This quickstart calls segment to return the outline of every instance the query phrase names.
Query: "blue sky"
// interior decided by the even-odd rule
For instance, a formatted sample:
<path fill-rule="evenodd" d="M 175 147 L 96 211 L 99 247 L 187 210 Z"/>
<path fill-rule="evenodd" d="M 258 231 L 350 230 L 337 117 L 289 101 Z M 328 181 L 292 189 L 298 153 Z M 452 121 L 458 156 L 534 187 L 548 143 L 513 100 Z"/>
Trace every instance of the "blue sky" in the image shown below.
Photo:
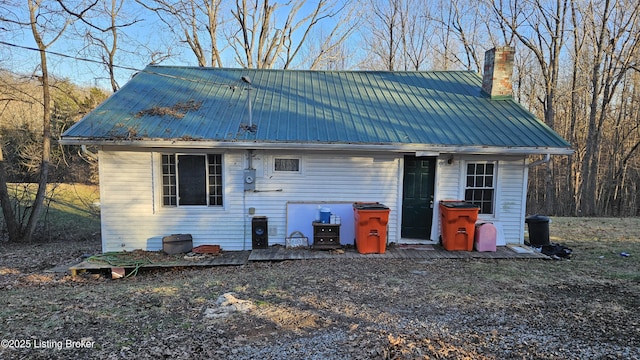
<path fill-rule="evenodd" d="M 68 78 L 79 85 L 88 86 L 99 86 L 106 89 L 110 89 L 107 71 L 101 64 L 81 60 L 86 59 L 100 62 L 100 57 L 96 54 L 83 53 L 82 49 L 84 45 L 81 37 L 75 33 L 75 29 L 67 28 L 64 36 L 51 45 L 47 59 L 50 74 L 57 77 Z M 117 54 L 119 66 L 130 68 L 143 69 L 146 65 L 149 58 L 144 54 L 130 51 L 131 45 L 139 41 L 144 41 L 151 47 L 163 48 L 167 46 L 162 45 L 162 41 L 168 41 L 168 37 L 158 29 L 161 24 L 150 14 L 145 13 L 138 17 L 143 20 L 123 31 L 127 32 L 119 40 L 123 47 Z M 40 73 L 38 52 L 4 45 L 0 45 L 0 67 L 25 75 Z M 36 44 L 29 28 L 24 28 L 6 32 L 0 33 L 0 40 L 21 46 L 35 48 Z M 117 80 L 122 87 L 135 72 L 131 70 L 119 68 L 116 70 Z M 169 60 L 166 64 L 182 64 L 193 65 L 193 60 L 183 55 Z M 137 4 L 131 3 L 128 10 L 140 13 L 141 9 L 136 9 Z M 25 12 L 17 15 L 26 19 L 29 15 Z M 47 35 L 44 41 L 50 41 L 53 35 Z M 67 56 L 59 56 L 54 53 L 59 53 Z"/>
<path fill-rule="evenodd" d="M 147 51 L 142 49 L 142 43 L 151 48 L 165 50 L 172 46 L 172 57 L 162 62 L 163 65 L 179 65 L 196 66 L 197 62 L 194 55 L 186 45 L 178 46 L 172 39 L 173 35 L 157 17 L 131 0 L 123 11 L 129 14 L 128 21 L 135 18 L 140 21 L 134 25 L 124 29 L 119 42 L 121 48 L 117 53 L 117 64 L 124 67 L 142 70 L 150 60 Z M 52 52 L 48 56 L 49 73 L 58 77 L 67 78 L 82 86 L 97 86 L 110 90 L 106 69 L 99 64 L 80 60 L 82 58 L 100 61 L 99 55 L 82 52 L 83 44 L 82 38 L 70 28 L 65 31 L 65 36 L 54 43 L 48 50 Z M 0 44 L 0 67 L 22 74 L 28 75 L 34 73 L 39 73 L 39 59 L 38 52 L 16 48 Z M 27 47 L 36 47 L 30 29 L 25 28 L 8 32 L 0 32 L 0 41 Z M 136 71 L 127 69 L 117 68 L 116 75 L 119 85 L 123 86 Z M 233 60 L 233 53 L 228 50 L 225 54 L 225 66 L 233 67 L 238 66 Z M 16 16 L 25 19 L 29 19 L 25 4 L 25 9 L 15 11 Z M 315 6 L 315 1 L 311 1 L 305 6 Z M 58 56 L 53 53 L 59 53 L 67 55 L 67 57 Z M 45 40 L 49 41 L 53 35 L 49 35 Z M 304 8 L 301 13 L 305 12 Z"/>

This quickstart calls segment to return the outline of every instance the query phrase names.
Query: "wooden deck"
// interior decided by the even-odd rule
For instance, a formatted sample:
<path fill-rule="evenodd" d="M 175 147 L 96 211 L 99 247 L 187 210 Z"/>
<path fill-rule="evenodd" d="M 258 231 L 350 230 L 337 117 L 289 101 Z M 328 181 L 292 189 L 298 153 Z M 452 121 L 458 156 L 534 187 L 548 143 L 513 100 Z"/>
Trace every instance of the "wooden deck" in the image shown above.
<path fill-rule="evenodd" d="M 531 251 L 528 246 L 506 246 L 498 247 L 496 252 L 456 251 L 448 251 L 437 245 L 404 246 L 398 245 L 387 248 L 384 254 L 361 254 L 352 248 L 348 248 L 336 250 L 314 250 L 303 248 L 287 249 L 283 246 L 272 246 L 267 249 L 259 249 L 248 251 L 235 251 L 223 252 L 216 256 L 211 256 L 200 259 L 187 259 L 123 265 L 111 264 L 104 262 L 87 261 L 71 266 L 69 270 L 73 276 L 86 271 L 92 272 L 107 271 L 122 274 L 140 269 L 188 267 L 240 266 L 249 262 L 266 261 L 341 259 L 403 259 L 417 261 L 444 259 L 550 259 L 543 254 Z"/>
<path fill-rule="evenodd" d="M 106 270 L 112 270 L 116 268 L 122 268 L 128 271 L 137 268 L 163 268 L 186 267 L 203 267 L 226 266 L 237 266 L 247 264 L 250 253 L 250 251 L 231 251 L 229 252 L 224 252 L 216 256 L 210 256 L 200 259 L 187 260 L 187 259 L 167 261 L 160 261 L 147 263 L 141 262 L 136 265 L 120 265 L 103 262 L 88 261 L 86 260 L 76 265 L 69 267 L 69 270 L 74 277 L 79 272 L 88 271 L 92 272 Z"/>
<path fill-rule="evenodd" d="M 540 253 L 525 251 L 529 250 L 527 246 L 511 247 L 502 246 L 497 248 L 496 252 L 454 251 L 448 251 L 438 245 L 404 246 L 397 246 L 389 247 L 384 254 L 360 254 L 354 248 L 340 249 L 343 251 L 327 250 L 291 249 L 286 249 L 281 246 L 274 246 L 267 249 L 260 249 L 252 250 L 248 260 L 253 261 L 307 260 L 336 258 L 359 259 L 398 259 L 419 260 L 444 259 L 550 259 L 546 256 Z"/>

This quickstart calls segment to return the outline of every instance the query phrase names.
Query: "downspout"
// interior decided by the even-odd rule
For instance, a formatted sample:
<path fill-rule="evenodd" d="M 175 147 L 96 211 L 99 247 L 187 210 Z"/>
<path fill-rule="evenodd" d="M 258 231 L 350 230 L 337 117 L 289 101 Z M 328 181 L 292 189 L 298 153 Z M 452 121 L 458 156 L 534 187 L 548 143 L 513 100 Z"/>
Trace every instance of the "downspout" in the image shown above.
<path fill-rule="evenodd" d="M 243 203 L 242 207 L 243 213 L 243 220 L 244 218 L 243 225 L 243 251 L 247 250 L 246 249 L 247 231 L 247 223 L 246 204 L 246 191 L 243 191 Z"/>
<path fill-rule="evenodd" d="M 530 168 L 535 167 L 540 165 L 548 163 L 550 160 L 550 154 L 546 154 L 544 158 L 540 160 L 535 161 L 527 165 L 529 169 Z"/>
<path fill-rule="evenodd" d="M 82 144 L 84 145 L 81 145 L 81 149 L 82 153 L 86 154 L 88 157 L 94 160 L 98 160 L 98 155 L 88 150 L 86 145 Z"/>

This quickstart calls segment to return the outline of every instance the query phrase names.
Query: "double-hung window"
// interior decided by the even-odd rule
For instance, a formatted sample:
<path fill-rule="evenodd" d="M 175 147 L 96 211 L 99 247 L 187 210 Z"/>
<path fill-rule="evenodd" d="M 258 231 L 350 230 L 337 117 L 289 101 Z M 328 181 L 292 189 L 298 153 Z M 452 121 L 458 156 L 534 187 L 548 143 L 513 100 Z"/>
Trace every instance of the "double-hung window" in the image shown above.
<path fill-rule="evenodd" d="M 223 206 L 222 168 L 222 155 L 218 154 L 162 154 L 162 191 L 163 205 L 168 207 L 181 206 Z"/>
<path fill-rule="evenodd" d="M 467 166 L 465 196 L 465 201 L 471 203 L 480 207 L 480 214 L 494 214 L 495 180 L 495 163 L 491 162 L 483 162 L 481 163 L 468 163 Z"/>

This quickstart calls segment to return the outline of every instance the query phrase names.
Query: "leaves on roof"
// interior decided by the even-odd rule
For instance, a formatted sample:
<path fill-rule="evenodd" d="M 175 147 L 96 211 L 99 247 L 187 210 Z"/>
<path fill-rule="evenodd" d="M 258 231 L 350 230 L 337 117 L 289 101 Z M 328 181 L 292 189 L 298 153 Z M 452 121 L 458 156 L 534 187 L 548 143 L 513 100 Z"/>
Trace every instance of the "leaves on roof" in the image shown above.
<path fill-rule="evenodd" d="M 185 102 L 179 102 L 174 105 L 170 107 L 162 106 L 154 106 L 148 109 L 140 111 L 134 115 L 137 118 L 147 115 L 154 116 L 172 116 L 178 119 L 182 119 L 186 114 L 188 112 L 193 110 L 194 111 L 198 110 L 202 106 L 202 101 L 197 102 L 193 100 L 189 100 Z"/>

